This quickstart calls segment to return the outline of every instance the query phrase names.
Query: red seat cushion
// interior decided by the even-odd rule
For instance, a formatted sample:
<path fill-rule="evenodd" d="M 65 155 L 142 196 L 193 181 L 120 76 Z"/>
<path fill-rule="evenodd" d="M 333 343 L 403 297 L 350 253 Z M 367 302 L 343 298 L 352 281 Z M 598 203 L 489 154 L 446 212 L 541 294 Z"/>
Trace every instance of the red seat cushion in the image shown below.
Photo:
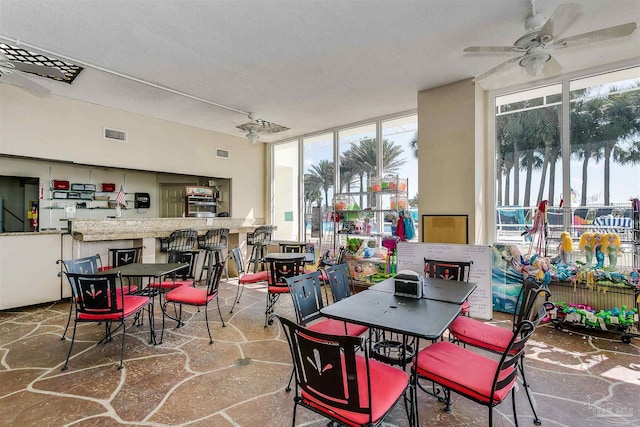
<path fill-rule="evenodd" d="M 104 266 L 102 267 L 98 267 L 98 271 L 100 272 L 110 270 L 114 267 L 108 266 Z"/>
<path fill-rule="evenodd" d="M 509 344 L 513 334 L 512 330 L 500 327 L 490 325 L 468 317 L 459 316 L 450 324 L 449 329 L 450 333 L 457 339 L 470 345 L 482 348 L 499 353 L 503 352 Z"/>
<path fill-rule="evenodd" d="M 470 304 L 468 301 L 464 301 L 462 305 L 461 306 L 461 314 L 468 314 L 470 310 Z"/>
<path fill-rule="evenodd" d="M 438 342 L 418 352 L 418 374 L 443 386 L 464 395 L 481 402 L 489 402 L 494 378 L 499 362 L 495 360 L 481 355 L 449 342 Z M 506 398 L 516 380 L 516 375 L 507 387 L 494 391 L 493 401 L 497 404 Z M 499 380 L 503 379 L 513 372 L 513 366 L 500 372 Z"/>
<path fill-rule="evenodd" d="M 371 384 L 371 408 L 372 420 L 374 424 L 390 409 L 403 393 L 408 384 L 409 377 L 407 373 L 397 368 L 370 359 L 369 364 Z M 358 426 L 365 425 L 368 421 L 368 415 L 355 413 L 332 407 L 327 410 L 325 404 L 318 401 L 302 390 L 301 395 L 305 403 L 315 407 L 324 412 L 330 412 L 339 419 L 341 423 L 352 426 Z M 366 405 L 368 400 L 366 365 L 364 357 L 356 355 L 356 365 L 358 372 L 358 387 L 361 406 Z"/>
<path fill-rule="evenodd" d="M 197 306 L 204 306 L 218 294 L 216 293 L 212 295 L 207 295 L 207 288 L 196 288 L 188 286 L 181 286 L 167 293 L 165 298 L 167 302 L 173 302 L 187 304 Z"/>
<path fill-rule="evenodd" d="M 84 320 L 102 321 L 105 320 L 122 320 L 124 314 L 124 318 L 126 318 L 138 311 L 146 305 L 150 303 L 150 298 L 143 296 L 126 295 L 123 297 L 124 301 L 124 310 L 122 307 L 122 299 L 117 297 L 117 308 L 124 311 L 115 313 L 101 314 L 96 314 L 78 313 L 78 318 Z"/>
<path fill-rule="evenodd" d="M 268 280 L 268 271 L 260 271 L 262 272 L 252 273 L 247 273 L 242 276 L 239 280 L 240 285 L 241 284 L 247 284 L 252 283 L 263 282 Z"/>
<path fill-rule="evenodd" d="M 345 335 L 345 322 L 333 319 L 322 319 L 307 326 L 307 328 L 313 331 L 333 335 Z M 351 336 L 359 336 L 368 330 L 368 327 L 346 322 L 346 335 Z"/>
<path fill-rule="evenodd" d="M 271 293 L 287 293 L 290 291 L 289 290 L 288 286 L 284 285 L 285 286 L 280 285 L 276 286 L 270 285 L 268 287 L 268 292 Z"/>
<path fill-rule="evenodd" d="M 183 286 L 193 286 L 194 281 L 190 280 L 176 280 L 175 282 L 171 281 L 153 282 L 149 284 L 149 287 L 156 289 L 171 289 Z"/>

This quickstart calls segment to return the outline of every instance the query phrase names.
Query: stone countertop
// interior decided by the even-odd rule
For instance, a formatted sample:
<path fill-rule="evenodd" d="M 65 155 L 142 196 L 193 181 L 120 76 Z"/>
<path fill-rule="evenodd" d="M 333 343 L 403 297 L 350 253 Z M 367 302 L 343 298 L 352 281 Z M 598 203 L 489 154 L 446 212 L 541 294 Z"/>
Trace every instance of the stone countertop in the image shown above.
<path fill-rule="evenodd" d="M 231 234 L 252 232 L 261 224 L 256 224 L 255 219 L 233 218 L 152 218 L 130 219 L 119 218 L 115 219 L 86 220 L 70 219 L 69 224 L 74 239 L 81 241 L 93 241 L 120 240 L 167 237 L 172 232 L 179 229 L 190 228 L 197 230 L 200 234 L 204 234 L 207 230 L 215 228 L 229 228 Z"/>
<path fill-rule="evenodd" d="M 68 234 L 68 230 L 44 230 L 46 231 L 42 231 L 20 232 L 6 232 L 0 233 L 0 236 L 19 236 L 34 235 L 57 234 Z"/>

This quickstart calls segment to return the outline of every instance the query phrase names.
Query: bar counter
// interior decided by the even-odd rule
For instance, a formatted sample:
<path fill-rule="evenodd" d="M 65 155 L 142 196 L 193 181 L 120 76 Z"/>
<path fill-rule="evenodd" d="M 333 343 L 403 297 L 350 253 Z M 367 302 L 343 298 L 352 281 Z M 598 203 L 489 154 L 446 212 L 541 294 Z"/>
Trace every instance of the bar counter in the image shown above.
<path fill-rule="evenodd" d="M 231 218 L 142 218 L 138 219 L 119 218 L 115 219 L 64 219 L 70 223 L 68 227 L 74 239 L 78 241 L 89 242 L 116 240 L 124 240 L 167 237 L 175 230 L 189 228 L 197 230 L 199 234 L 204 234 L 207 230 L 215 228 L 229 228 L 231 234 L 245 234 L 254 231 L 257 226 L 255 219 Z"/>

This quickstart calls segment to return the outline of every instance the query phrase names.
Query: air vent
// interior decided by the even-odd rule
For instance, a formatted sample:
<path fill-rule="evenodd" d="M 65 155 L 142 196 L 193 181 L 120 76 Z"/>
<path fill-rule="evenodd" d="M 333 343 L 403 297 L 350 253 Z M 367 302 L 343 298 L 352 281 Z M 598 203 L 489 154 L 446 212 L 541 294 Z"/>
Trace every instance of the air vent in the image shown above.
<path fill-rule="evenodd" d="M 123 141 L 127 141 L 127 133 L 128 132 L 119 130 L 107 128 L 103 128 L 103 135 L 104 139 L 110 140 Z"/>
<path fill-rule="evenodd" d="M 230 157 L 230 151 L 228 150 L 221 149 L 217 148 L 216 151 L 216 157 L 219 158 L 229 159 Z"/>

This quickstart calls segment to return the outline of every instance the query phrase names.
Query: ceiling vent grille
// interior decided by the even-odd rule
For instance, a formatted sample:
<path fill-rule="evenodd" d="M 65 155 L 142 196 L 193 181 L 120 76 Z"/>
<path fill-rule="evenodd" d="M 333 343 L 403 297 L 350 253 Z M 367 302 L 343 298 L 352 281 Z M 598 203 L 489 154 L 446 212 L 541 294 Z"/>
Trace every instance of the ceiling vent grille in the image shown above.
<path fill-rule="evenodd" d="M 107 140 L 124 141 L 122 142 L 127 141 L 127 133 L 128 132 L 119 130 L 107 128 L 103 128 L 103 138 Z"/>
<path fill-rule="evenodd" d="M 216 151 L 216 157 L 219 158 L 229 159 L 230 157 L 230 151 L 228 150 L 217 148 Z"/>

